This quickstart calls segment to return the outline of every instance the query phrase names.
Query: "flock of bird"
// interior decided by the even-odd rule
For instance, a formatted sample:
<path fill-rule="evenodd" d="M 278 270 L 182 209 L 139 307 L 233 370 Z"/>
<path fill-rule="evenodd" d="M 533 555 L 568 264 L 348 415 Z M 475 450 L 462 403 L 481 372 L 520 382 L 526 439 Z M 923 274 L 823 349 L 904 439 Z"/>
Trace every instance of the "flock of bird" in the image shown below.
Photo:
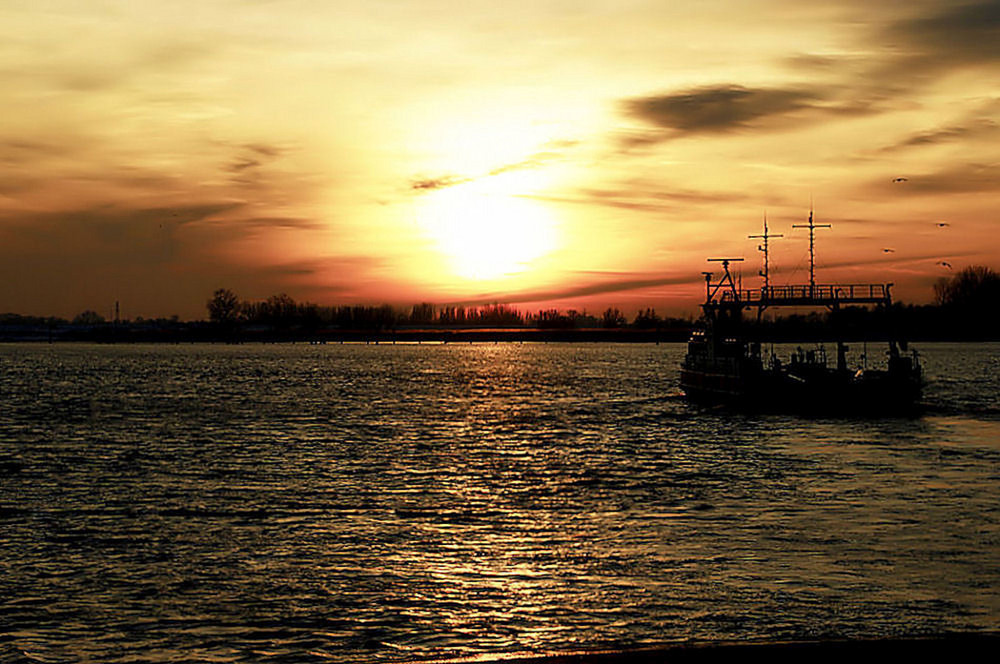
<path fill-rule="evenodd" d="M 946 269 L 953 269 L 952 265 L 949 262 L 941 260 L 935 264 Z M 892 179 L 892 183 L 898 183 L 907 182 L 909 178 L 900 176 Z M 950 226 L 950 222 L 939 221 L 935 223 L 938 228 L 945 228 Z M 895 250 L 891 248 L 883 248 L 883 253 L 894 253 Z"/>

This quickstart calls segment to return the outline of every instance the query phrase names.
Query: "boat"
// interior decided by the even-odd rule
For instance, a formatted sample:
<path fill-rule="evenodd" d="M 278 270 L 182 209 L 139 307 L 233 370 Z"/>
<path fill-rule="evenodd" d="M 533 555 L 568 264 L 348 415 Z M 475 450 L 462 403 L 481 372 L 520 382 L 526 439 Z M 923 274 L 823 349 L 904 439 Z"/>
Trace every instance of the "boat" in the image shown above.
<path fill-rule="evenodd" d="M 784 308 L 824 308 L 832 312 L 847 306 L 868 306 L 892 308 L 891 283 L 845 284 L 817 284 L 815 280 L 815 230 L 829 224 L 814 224 L 812 211 L 807 225 L 793 226 L 810 228 L 810 283 L 771 286 L 768 273 L 768 241 L 776 235 L 769 235 L 765 218 L 764 235 L 748 237 L 764 239 L 759 249 L 764 252 L 763 284 L 757 289 L 743 289 L 730 271 L 730 265 L 744 258 L 712 258 L 708 261 L 721 263 L 722 275 L 715 281 L 712 272 L 705 272 L 706 294 L 701 320 L 691 336 L 680 373 L 681 386 L 688 400 L 702 404 L 723 405 L 745 410 L 809 413 L 891 415 L 916 413 L 922 393 L 922 370 L 918 354 L 894 331 L 888 341 L 885 366 L 869 367 L 866 352 L 861 366 L 848 366 L 848 345 L 831 329 L 837 356 L 831 367 L 824 344 L 807 351 L 798 346 L 785 360 L 776 355 L 773 342 L 761 337 L 761 317 L 766 310 Z M 755 311 L 758 325 L 750 324 L 743 314 Z"/>

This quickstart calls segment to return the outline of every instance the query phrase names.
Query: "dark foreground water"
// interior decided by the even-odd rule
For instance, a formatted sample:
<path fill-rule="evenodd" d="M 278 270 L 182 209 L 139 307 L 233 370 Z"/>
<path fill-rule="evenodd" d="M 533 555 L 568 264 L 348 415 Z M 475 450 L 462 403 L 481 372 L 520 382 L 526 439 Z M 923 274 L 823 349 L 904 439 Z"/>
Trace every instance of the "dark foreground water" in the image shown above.
<path fill-rule="evenodd" d="M 639 646 L 677 640 L 859 638 L 1000 630 L 1000 345 L 923 345 L 930 407 L 919 419 L 852 420 L 740 415 L 691 407 L 680 397 L 677 374 L 681 345 L 499 345 L 428 346 L 0 346 L 0 661 L 89 662 L 176 661 L 391 661 L 473 654 Z"/>

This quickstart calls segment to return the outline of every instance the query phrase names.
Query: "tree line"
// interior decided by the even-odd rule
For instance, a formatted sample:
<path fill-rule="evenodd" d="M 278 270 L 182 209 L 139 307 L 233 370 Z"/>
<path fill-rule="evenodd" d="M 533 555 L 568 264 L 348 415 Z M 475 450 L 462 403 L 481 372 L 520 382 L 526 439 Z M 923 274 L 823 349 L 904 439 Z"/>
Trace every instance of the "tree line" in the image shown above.
<path fill-rule="evenodd" d="M 662 317 L 652 308 L 642 309 L 630 319 L 613 306 L 598 314 L 574 310 L 545 309 L 527 313 L 501 303 L 480 306 L 438 305 L 424 302 L 407 307 L 360 305 L 323 306 L 309 302 L 298 302 L 284 293 L 261 300 L 244 300 L 227 288 L 217 289 L 206 302 L 208 320 L 182 322 L 178 317 L 120 320 L 113 313 L 110 320 L 90 309 L 70 319 L 0 313 L 0 340 L 55 340 L 62 339 L 171 341 L 175 340 L 262 339 L 320 339 L 335 336 L 361 339 L 371 335 L 418 330 L 480 330 L 477 339 L 497 328 L 551 333 L 552 338 L 566 338 L 571 331 L 598 330 L 595 339 L 625 338 L 614 333 L 631 334 L 630 338 L 683 339 L 695 323 L 694 319 Z M 846 339 L 875 338 L 890 334 L 915 340 L 1000 339 L 1000 274 L 988 267 L 970 266 L 933 284 L 933 303 L 925 305 L 895 304 L 890 309 L 846 307 L 834 312 L 796 313 L 762 321 L 760 335 L 777 340 L 818 338 L 833 332 Z"/>
<path fill-rule="evenodd" d="M 223 328 L 266 326 L 277 330 L 331 328 L 358 330 L 383 330 L 407 327 L 450 327 L 505 328 L 534 327 L 542 329 L 632 328 L 639 329 L 654 329 L 664 326 L 688 326 L 693 322 L 689 319 L 662 318 L 651 308 L 642 309 L 630 323 L 619 309 L 610 307 L 598 316 L 575 310 L 563 311 L 551 309 L 528 313 L 502 303 L 477 306 L 439 305 L 423 302 L 404 309 L 385 304 L 376 306 L 364 305 L 323 306 L 308 302 L 297 302 L 284 292 L 259 301 L 245 301 L 229 289 L 222 288 L 215 291 L 205 305 L 210 321 Z"/>

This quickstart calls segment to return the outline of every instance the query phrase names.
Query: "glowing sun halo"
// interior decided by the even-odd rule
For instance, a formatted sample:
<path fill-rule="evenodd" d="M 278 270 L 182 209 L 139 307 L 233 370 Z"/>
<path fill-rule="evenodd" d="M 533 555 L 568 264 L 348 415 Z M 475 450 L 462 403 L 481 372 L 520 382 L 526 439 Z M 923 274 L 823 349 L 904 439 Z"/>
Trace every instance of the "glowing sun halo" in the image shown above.
<path fill-rule="evenodd" d="M 420 223 L 449 261 L 451 270 L 455 275 L 468 280 L 492 280 L 516 274 L 529 268 L 531 262 L 553 250 L 556 243 L 555 223 L 545 206 L 530 199 L 499 191 L 476 182 L 472 182 L 443 189 L 428 195 L 420 214 Z"/>

